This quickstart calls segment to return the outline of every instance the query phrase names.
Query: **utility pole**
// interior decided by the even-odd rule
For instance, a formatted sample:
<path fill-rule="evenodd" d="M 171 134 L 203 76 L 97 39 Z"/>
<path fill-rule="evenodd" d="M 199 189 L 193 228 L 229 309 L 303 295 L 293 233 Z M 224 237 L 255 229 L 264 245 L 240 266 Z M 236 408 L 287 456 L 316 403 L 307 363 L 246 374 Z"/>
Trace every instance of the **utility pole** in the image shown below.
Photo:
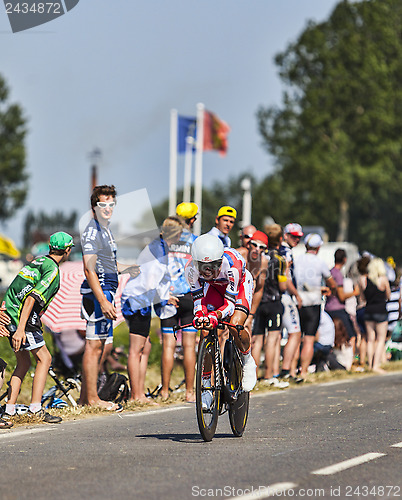
<path fill-rule="evenodd" d="M 92 164 L 91 167 L 91 195 L 94 188 L 94 187 L 98 185 L 98 164 L 102 156 L 102 151 L 98 148 L 94 148 L 94 149 L 89 155 Z"/>

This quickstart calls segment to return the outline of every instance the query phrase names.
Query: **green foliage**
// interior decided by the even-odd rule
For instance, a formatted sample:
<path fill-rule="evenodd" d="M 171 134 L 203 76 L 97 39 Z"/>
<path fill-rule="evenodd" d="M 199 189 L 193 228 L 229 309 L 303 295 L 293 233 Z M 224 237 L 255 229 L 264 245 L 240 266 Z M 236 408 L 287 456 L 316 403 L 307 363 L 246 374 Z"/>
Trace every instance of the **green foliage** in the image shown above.
<path fill-rule="evenodd" d="M 73 211 L 69 214 L 65 214 L 61 211 L 56 211 L 50 215 L 40 210 L 36 216 L 33 212 L 28 212 L 25 218 L 24 225 L 24 247 L 27 248 L 31 247 L 34 243 L 42 241 L 47 241 L 50 235 L 58 231 L 66 231 L 73 235 L 76 231 L 77 212 Z"/>
<path fill-rule="evenodd" d="M 202 232 L 205 233 L 215 226 L 215 221 L 217 213 L 220 207 L 227 205 L 234 207 L 238 213 L 235 225 L 230 235 L 234 246 L 238 245 L 236 235 L 240 229 L 240 225 L 242 214 L 242 203 L 243 191 L 240 185 L 242 179 L 246 176 L 250 178 L 252 185 L 252 189 L 256 184 L 255 178 L 247 172 L 243 172 L 237 177 L 227 182 L 215 182 L 211 189 L 203 189 L 202 196 Z M 161 204 L 153 207 L 154 214 L 158 225 L 161 225 L 164 219 L 168 214 L 168 200 L 164 200 Z M 183 198 L 183 191 L 178 191 L 177 204 L 181 203 Z"/>
<path fill-rule="evenodd" d="M 266 150 L 276 159 L 276 171 L 262 183 L 268 199 L 259 203 L 266 203 L 274 217 L 276 212 L 278 222 L 297 219 L 301 224 L 324 225 L 332 240 L 346 236 L 342 232 L 341 206 L 349 206 L 349 239 L 377 254 L 392 253 L 402 259 L 401 242 L 398 235 L 391 239 L 387 232 L 402 213 L 402 207 L 397 202 L 402 194 L 401 142 L 402 118 L 402 88 L 400 84 L 402 72 L 402 39 L 400 33 L 402 17 L 402 3 L 396 0 L 364 0 L 356 3 L 344 0 L 337 5 L 328 20 L 320 24 L 310 23 L 295 43 L 290 44 L 284 52 L 275 56 L 280 76 L 285 86 L 282 107 L 260 108 L 257 115 L 259 128 Z"/>
<path fill-rule="evenodd" d="M 24 204 L 27 193 L 27 184 L 25 138 L 27 132 L 26 125 L 26 121 L 19 105 L 8 103 L 9 92 L 5 80 L 0 76 L 0 220 L 4 221 L 11 217 L 15 212 L 19 208 Z"/>

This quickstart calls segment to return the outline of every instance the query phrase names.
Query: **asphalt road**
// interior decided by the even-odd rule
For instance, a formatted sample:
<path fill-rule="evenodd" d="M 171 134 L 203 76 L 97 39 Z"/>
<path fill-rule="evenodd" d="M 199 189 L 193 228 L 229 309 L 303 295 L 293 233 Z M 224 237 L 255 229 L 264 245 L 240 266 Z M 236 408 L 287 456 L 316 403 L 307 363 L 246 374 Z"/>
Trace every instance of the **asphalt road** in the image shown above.
<path fill-rule="evenodd" d="M 242 438 L 232 437 L 227 415 L 220 417 L 216 436 L 212 442 L 204 443 L 198 432 L 194 404 L 185 404 L 144 412 L 125 413 L 53 425 L 46 425 L 0 432 L 0 499 L 112 499 L 116 498 L 159 499 L 225 498 L 240 497 L 244 500 L 279 496 L 293 498 L 401 498 L 402 491 L 402 373 L 383 376 L 376 376 L 320 385 L 312 385 L 251 396 L 250 413 L 246 431 Z"/>

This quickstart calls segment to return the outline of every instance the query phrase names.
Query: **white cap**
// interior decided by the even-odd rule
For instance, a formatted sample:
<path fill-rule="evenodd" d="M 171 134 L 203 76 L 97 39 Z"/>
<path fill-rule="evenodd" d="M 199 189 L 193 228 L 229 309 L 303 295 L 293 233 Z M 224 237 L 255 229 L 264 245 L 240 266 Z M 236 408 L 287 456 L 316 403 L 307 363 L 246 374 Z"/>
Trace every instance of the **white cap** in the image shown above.
<path fill-rule="evenodd" d="M 304 241 L 305 245 L 311 248 L 312 248 L 316 249 L 323 245 L 323 241 L 320 235 L 316 233 L 310 233 L 305 237 Z"/>

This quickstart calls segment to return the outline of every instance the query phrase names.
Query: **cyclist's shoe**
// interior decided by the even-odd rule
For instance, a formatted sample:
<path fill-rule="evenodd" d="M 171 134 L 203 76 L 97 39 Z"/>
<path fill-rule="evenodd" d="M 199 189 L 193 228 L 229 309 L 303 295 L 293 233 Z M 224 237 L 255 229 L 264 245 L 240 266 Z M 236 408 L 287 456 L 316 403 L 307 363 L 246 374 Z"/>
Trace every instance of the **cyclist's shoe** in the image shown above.
<path fill-rule="evenodd" d="M 245 360 L 243 367 L 243 371 L 242 386 L 244 391 L 248 392 L 252 390 L 256 384 L 257 380 L 257 375 L 256 370 L 257 368 L 254 360 L 252 356 L 249 356 L 247 360 Z"/>
<path fill-rule="evenodd" d="M 42 408 L 42 409 L 37 412 L 33 412 L 29 411 L 28 415 L 32 417 L 35 417 L 47 423 L 60 423 L 62 420 L 62 418 L 58 416 L 52 415 L 48 413 Z"/>
<path fill-rule="evenodd" d="M 208 410 L 211 408 L 213 400 L 213 395 L 211 390 L 204 390 L 201 395 L 202 407 L 203 410 Z"/>

